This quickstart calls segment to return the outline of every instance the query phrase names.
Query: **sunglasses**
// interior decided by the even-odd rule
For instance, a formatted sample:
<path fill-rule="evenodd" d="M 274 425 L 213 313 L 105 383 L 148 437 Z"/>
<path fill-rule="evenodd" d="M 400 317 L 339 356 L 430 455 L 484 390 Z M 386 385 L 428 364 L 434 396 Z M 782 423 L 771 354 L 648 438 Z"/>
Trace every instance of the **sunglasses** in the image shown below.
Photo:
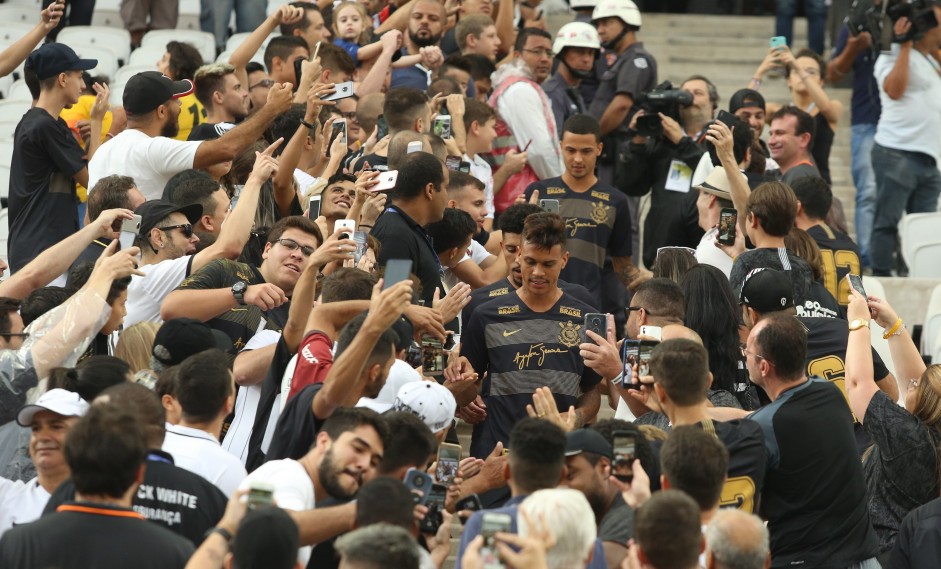
<path fill-rule="evenodd" d="M 275 81 L 271 79 L 264 79 L 249 87 L 249 91 L 256 88 L 259 87 L 271 88 L 275 83 Z"/>
<path fill-rule="evenodd" d="M 186 223 L 188 224 L 183 224 L 158 228 L 159 230 L 167 232 L 175 229 L 179 229 L 185 238 L 189 238 L 193 236 L 193 228 L 192 224 Z"/>
<path fill-rule="evenodd" d="M 291 239 L 283 238 L 275 241 L 290 251 L 297 250 L 299 247 L 304 257 L 310 257 L 316 249 L 315 247 L 307 246 L 303 246 Z"/>

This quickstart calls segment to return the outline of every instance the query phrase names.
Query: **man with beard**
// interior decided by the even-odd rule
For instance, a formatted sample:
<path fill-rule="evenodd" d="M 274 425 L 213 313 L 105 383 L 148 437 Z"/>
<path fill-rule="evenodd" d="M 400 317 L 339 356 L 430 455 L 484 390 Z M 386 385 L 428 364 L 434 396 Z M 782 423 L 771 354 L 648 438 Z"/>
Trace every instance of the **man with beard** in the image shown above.
<path fill-rule="evenodd" d="M 216 63 L 198 68 L 194 77 L 195 93 L 198 99 L 204 106 L 208 113 L 206 121 L 193 128 L 188 138 L 189 141 L 210 140 L 217 138 L 235 126 L 236 122 L 243 120 L 248 114 L 250 101 L 247 86 L 241 83 L 236 74 L 233 66 L 223 63 Z"/>
<path fill-rule="evenodd" d="M 566 474 L 560 485 L 582 492 L 585 496 L 593 511 L 598 529 L 598 539 L 602 542 L 608 569 L 617 569 L 627 554 L 627 541 L 634 537 L 634 513 L 624 500 L 619 489 L 609 481 L 611 475 L 614 455 L 612 445 L 598 432 L 592 429 L 580 429 L 568 433 L 565 453 Z"/>
<path fill-rule="evenodd" d="M 273 85 L 270 89 L 265 107 L 216 140 L 184 142 L 173 140 L 178 128 L 177 118 L 181 111 L 180 98 L 194 91 L 190 80 L 174 81 L 154 70 L 134 75 L 126 85 L 123 101 L 128 120 L 127 129 L 99 149 L 88 165 L 89 176 L 88 187 L 93 189 L 100 177 L 117 174 L 132 176 L 146 199 L 159 199 L 167 182 L 177 172 L 191 168 L 204 169 L 218 163 L 233 160 L 236 155 L 258 139 L 275 117 L 289 110 L 292 96 L 290 84 Z"/>
<path fill-rule="evenodd" d="M 584 22 L 572 22 L 562 27 L 557 34 L 553 46 L 555 57 L 560 63 L 555 73 L 541 85 L 551 103 L 557 129 L 561 131 L 562 126 L 569 117 L 575 114 L 583 114 L 587 112 L 587 106 L 579 90 L 582 80 L 591 76 L 601 48 L 600 39 L 594 27 Z"/>
<path fill-rule="evenodd" d="M 337 409 L 324 424 L 322 429 L 316 436 L 316 444 L 303 456 L 297 460 L 289 459 L 269 461 L 257 469 L 244 480 L 241 487 L 248 490 L 256 482 L 274 485 L 274 502 L 282 509 L 294 511 L 313 510 L 318 501 L 340 500 L 345 501 L 354 498 L 364 481 L 373 477 L 376 466 L 383 458 L 384 441 L 388 435 L 386 426 L 380 416 L 371 410 L 363 408 Z M 307 565 L 312 548 L 309 544 L 298 551 L 298 561 L 303 568 Z"/>
<path fill-rule="evenodd" d="M 423 91 L 427 89 L 431 81 L 432 74 L 444 61 L 438 44 L 441 38 L 446 17 L 444 5 L 434 0 L 418 0 L 412 7 L 409 17 L 402 51 L 402 55 L 423 55 L 422 64 L 392 70 L 390 88 L 409 87 Z"/>
<path fill-rule="evenodd" d="M 214 242 L 197 253 L 196 246 L 201 239 L 194 234 L 194 226 L 200 222 L 205 212 L 199 203 L 179 206 L 165 200 L 150 200 L 140 205 L 135 212 L 142 218 L 138 239 L 141 249 L 140 269 L 145 275 L 133 277 L 128 289 L 126 327 L 142 321 L 160 322 L 160 308 L 164 298 L 188 277 L 216 259 L 237 259 L 249 238 L 263 184 L 277 171 L 278 163 L 270 154 L 275 149 L 273 145 L 260 154 L 242 191 L 243 197 L 225 218 L 229 221 L 222 226 Z"/>

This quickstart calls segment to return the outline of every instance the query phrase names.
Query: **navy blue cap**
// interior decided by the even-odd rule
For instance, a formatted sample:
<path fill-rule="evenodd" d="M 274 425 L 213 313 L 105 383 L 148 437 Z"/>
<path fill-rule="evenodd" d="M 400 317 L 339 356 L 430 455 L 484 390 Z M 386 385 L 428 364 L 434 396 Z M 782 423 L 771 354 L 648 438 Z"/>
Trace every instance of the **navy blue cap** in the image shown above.
<path fill-rule="evenodd" d="M 82 59 L 67 45 L 59 43 L 46 43 L 29 55 L 24 66 L 35 72 L 39 80 L 47 79 L 67 71 L 84 71 L 91 70 L 97 67 L 98 61 L 94 59 Z"/>

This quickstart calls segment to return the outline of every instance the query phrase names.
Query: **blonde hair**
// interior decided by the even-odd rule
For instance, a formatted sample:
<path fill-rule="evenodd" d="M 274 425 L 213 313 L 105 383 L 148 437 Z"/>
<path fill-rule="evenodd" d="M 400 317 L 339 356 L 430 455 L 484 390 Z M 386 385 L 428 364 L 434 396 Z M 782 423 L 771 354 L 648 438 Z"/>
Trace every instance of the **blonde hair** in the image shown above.
<path fill-rule="evenodd" d="M 920 379 L 914 395 L 914 401 L 910 413 L 930 430 L 936 440 L 941 432 L 941 364 L 935 364 L 927 367 Z M 941 449 L 935 446 L 938 477 L 937 483 L 941 483 Z"/>
<path fill-rule="evenodd" d="M 363 4 L 355 1 L 345 0 L 337 5 L 333 10 L 332 25 L 334 34 L 337 38 L 341 38 L 337 27 L 338 18 L 343 9 L 350 7 L 354 8 L 360 14 L 363 26 L 360 34 L 356 39 L 357 45 L 362 46 L 369 44 L 373 36 L 372 21 Z"/>
<path fill-rule="evenodd" d="M 142 370 L 150 370 L 151 353 L 155 336 L 160 324 L 144 321 L 133 325 L 123 331 L 114 350 L 114 356 L 123 360 L 130 365 L 133 375 Z"/>
<path fill-rule="evenodd" d="M 806 231 L 795 226 L 789 232 L 784 238 L 785 247 L 808 263 L 812 270 L 814 280 L 818 281 L 823 278 L 824 272 L 823 259 L 819 247 L 815 241 Z"/>
<path fill-rule="evenodd" d="M 669 435 L 662 429 L 653 425 L 641 424 L 643 425 L 637 425 L 639 432 L 649 441 L 656 441 L 665 442 Z"/>

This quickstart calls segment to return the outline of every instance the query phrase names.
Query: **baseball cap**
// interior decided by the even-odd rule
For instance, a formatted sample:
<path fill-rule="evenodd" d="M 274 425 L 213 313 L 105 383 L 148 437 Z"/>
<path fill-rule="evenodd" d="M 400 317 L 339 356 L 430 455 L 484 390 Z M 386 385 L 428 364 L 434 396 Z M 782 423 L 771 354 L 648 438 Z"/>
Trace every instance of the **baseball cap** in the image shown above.
<path fill-rule="evenodd" d="M 157 71 L 144 71 L 133 76 L 128 80 L 123 93 L 123 105 L 127 112 L 138 115 L 152 111 L 161 105 L 172 99 L 180 98 L 193 92 L 194 88 L 193 82 L 187 79 L 175 81 Z"/>
<path fill-rule="evenodd" d="M 66 71 L 84 71 L 91 70 L 97 67 L 98 61 L 94 59 L 81 59 L 69 46 L 59 43 L 46 43 L 29 55 L 24 66 L 29 68 L 36 73 L 38 79 L 43 80 L 57 75 Z"/>
<path fill-rule="evenodd" d="M 48 391 L 41 395 L 35 403 L 21 407 L 17 413 L 16 421 L 20 426 L 29 427 L 32 423 L 34 416 L 40 411 L 49 411 L 67 417 L 82 417 L 87 411 L 90 405 L 76 393 L 64 389 L 56 388 Z"/>
<path fill-rule="evenodd" d="M 791 281 L 785 273 L 772 268 L 756 268 L 749 272 L 744 279 L 740 295 L 740 302 L 745 305 L 761 313 L 767 313 L 779 311 L 794 306 L 794 291 Z"/>
<path fill-rule="evenodd" d="M 188 357 L 209 349 L 215 348 L 226 351 L 232 348 L 232 341 L 226 334 L 209 326 L 203 322 L 189 318 L 177 318 L 164 322 L 156 333 L 152 350 L 152 357 L 167 367 L 180 364 Z"/>
<path fill-rule="evenodd" d="M 179 212 L 185 216 L 190 224 L 196 224 L 202 215 L 203 209 L 201 204 L 193 204 L 182 206 L 177 205 L 165 200 L 149 200 L 140 205 L 134 212 L 141 217 L 140 235 L 145 236 L 164 219 L 173 213 Z"/>
<path fill-rule="evenodd" d="M 567 439 L 565 453 L 565 457 L 574 456 L 586 452 L 597 454 L 612 459 L 613 457 L 613 449 L 611 444 L 602 435 L 593 429 L 583 428 L 566 433 Z"/>
<path fill-rule="evenodd" d="M 285 511 L 275 506 L 266 506 L 248 511 L 239 526 L 237 535 L 232 544 L 233 567 L 264 567 L 268 569 L 289 569 L 295 567 L 299 545 L 299 533 L 297 525 Z"/>
<path fill-rule="evenodd" d="M 756 90 L 746 88 L 736 91 L 731 97 L 729 103 L 729 112 L 734 113 L 741 108 L 752 107 L 758 107 L 765 110 L 766 106 L 764 97 Z"/>
<path fill-rule="evenodd" d="M 449 390 L 436 382 L 422 381 L 407 383 L 400 388 L 390 410 L 409 412 L 419 417 L 430 428 L 432 432 L 436 433 L 450 426 L 456 410 L 456 401 Z"/>
<path fill-rule="evenodd" d="M 715 167 L 702 183 L 694 188 L 701 190 L 726 200 L 732 201 L 730 187 L 730 182 L 728 177 L 724 168 L 720 167 Z M 743 173 L 739 173 L 743 180 L 747 183 L 747 178 Z"/>
<path fill-rule="evenodd" d="M 391 409 L 398 393 L 402 386 L 408 383 L 422 381 L 421 377 L 417 371 L 409 366 L 406 362 L 396 359 L 390 369 L 386 381 L 379 394 L 374 398 L 370 398 L 362 397 L 357 403 L 357 407 L 367 407 L 379 413 L 383 413 Z"/>

